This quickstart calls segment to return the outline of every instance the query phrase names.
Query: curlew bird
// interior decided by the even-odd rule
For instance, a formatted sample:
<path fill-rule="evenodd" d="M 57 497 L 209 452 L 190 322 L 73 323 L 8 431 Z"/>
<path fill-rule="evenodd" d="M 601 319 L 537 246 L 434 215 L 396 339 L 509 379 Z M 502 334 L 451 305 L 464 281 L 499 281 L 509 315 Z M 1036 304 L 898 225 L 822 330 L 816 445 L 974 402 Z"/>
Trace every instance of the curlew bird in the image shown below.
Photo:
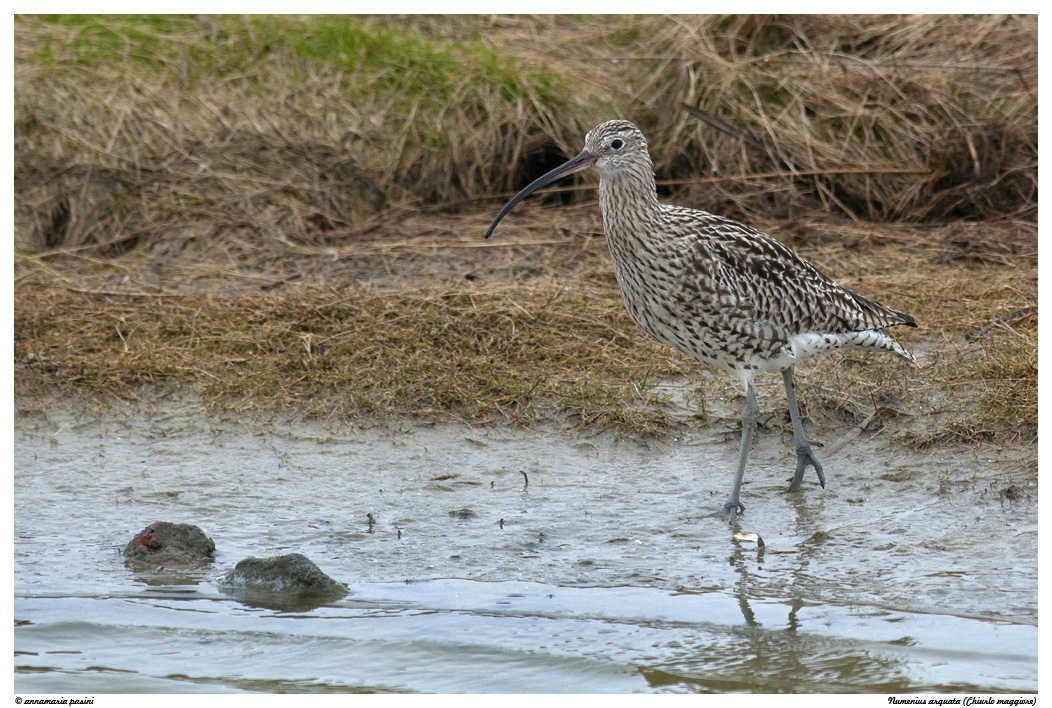
<path fill-rule="evenodd" d="M 611 120 L 588 132 L 582 153 L 532 182 L 501 208 L 486 234 L 487 239 L 516 204 L 539 188 L 575 172 L 593 167 L 600 175 L 599 198 L 608 243 L 620 291 L 631 318 L 652 337 L 703 364 L 726 372 L 742 384 L 746 397 L 739 454 L 731 494 L 725 506 L 712 514 L 732 524 L 744 509 L 739 496 L 759 410 L 752 380 L 757 372 L 782 372 L 795 441 L 798 464 L 787 491 L 798 489 L 808 464 L 813 466 L 823 488 L 825 475 L 803 430 L 794 391 L 792 365 L 817 354 L 847 347 L 891 352 L 913 363 L 913 356 L 883 330 L 895 325 L 917 326 L 913 318 L 860 295 L 836 283 L 790 249 L 754 228 L 707 212 L 659 202 L 646 138 L 634 124 L 625 120 Z"/>

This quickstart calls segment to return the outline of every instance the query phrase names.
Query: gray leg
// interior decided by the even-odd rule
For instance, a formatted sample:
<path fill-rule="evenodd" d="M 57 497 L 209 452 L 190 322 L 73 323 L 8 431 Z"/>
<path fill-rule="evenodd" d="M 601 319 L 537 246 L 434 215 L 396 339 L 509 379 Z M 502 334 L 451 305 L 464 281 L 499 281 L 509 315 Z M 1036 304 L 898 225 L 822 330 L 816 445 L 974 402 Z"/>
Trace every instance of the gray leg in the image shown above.
<path fill-rule="evenodd" d="M 759 412 L 758 406 L 753 386 L 750 382 L 746 387 L 746 396 L 747 402 L 742 414 L 742 435 L 736 474 L 730 497 L 725 507 L 709 516 L 724 518 L 729 523 L 733 523 L 740 512 L 744 512 L 744 507 L 740 501 L 740 493 L 749 451 Z"/>
<path fill-rule="evenodd" d="M 786 491 L 792 491 L 798 488 L 802 480 L 808 462 L 814 467 L 822 487 L 826 487 L 822 466 L 812 451 L 811 444 L 805 437 L 795 396 L 791 367 L 782 371 L 790 415 L 793 427 L 797 454 L 797 467 L 792 480 Z"/>

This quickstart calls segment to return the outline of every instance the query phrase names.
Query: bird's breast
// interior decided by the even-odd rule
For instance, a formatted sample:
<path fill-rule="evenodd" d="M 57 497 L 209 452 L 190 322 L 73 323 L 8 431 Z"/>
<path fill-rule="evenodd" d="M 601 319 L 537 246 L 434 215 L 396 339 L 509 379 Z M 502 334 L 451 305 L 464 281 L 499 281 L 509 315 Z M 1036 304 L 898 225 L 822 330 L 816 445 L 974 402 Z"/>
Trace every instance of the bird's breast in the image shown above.
<path fill-rule="evenodd" d="M 663 242 L 642 238 L 636 233 L 627 233 L 611 223 L 607 236 L 617 282 L 628 313 L 635 323 L 656 340 L 681 351 L 706 364 L 723 368 L 716 309 L 718 297 L 689 272 L 690 264 L 671 239 Z"/>

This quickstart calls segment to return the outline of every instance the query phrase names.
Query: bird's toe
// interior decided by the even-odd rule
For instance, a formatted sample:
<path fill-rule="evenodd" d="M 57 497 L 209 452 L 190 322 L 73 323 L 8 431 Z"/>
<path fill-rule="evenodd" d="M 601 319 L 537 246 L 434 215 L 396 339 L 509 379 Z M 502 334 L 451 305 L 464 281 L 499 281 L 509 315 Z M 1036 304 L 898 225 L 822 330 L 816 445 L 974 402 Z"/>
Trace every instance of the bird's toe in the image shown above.
<path fill-rule="evenodd" d="M 790 492 L 799 488 L 808 465 L 814 467 L 821 486 L 825 489 L 825 478 L 822 465 L 812 451 L 809 444 L 807 447 L 797 447 L 797 466 L 793 477 L 789 485 L 785 491 Z"/>
<path fill-rule="evenodd" d="M 739 514 L 744 513 L 744 506 L 738 501 L 730 501 L 719 510 L 708 515 L 709 518 L 720 518 L 724 520 L 729 524 L 735 523 Z"/>

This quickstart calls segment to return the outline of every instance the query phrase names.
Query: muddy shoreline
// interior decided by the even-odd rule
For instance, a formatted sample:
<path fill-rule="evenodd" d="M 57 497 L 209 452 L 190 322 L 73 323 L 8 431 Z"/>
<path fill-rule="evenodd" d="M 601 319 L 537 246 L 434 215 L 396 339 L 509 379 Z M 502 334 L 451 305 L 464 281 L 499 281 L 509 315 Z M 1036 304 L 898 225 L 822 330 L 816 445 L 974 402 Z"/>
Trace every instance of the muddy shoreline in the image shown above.
<path fill-rule="evenodd" d="M 111 691 L 259 690 L 500 691 L 685 691 L 898 692 L 1024 692 L 1037 690 L 1037 488 L 1011 494 L 1012 467 L 1026 463 L 1011 451 L 929 450 L 917 454 L 866 432 L 826 463 L 827 489 L 808 480 L 800 495 L 781 492 L 791 471 L 791 439 L 769 430 L 758 435 L 746 480 L 741 530 L 763 537 L 762 550 L 704 514 L 723 503 L 737 441 L 715 429 L 687 429 L 675 439 L 643 441 L 563 430 L 411 423 L 332 430 L 316 422 L 209 420 L 195 402 L 168 400 L 147 415 L 130 408 L 99 415 L 57 401 L 50 412 L 16 416 L 15 543 L 16 688 L 60 692 L 72 681 L 90 685 L 102 666 Z M 347 598 L 276 612 L 224 592 L 220 578 L 243 557 L 303 553 L 347 584 Z M 126 567 L 119 546 L 156 517 L 201 524 L 216 541 L 215 567 L 187 579 L 158 578 Z M 63 518 L 59 540 L 49 518 Z M 339 665 L 318 660 L 336 652 Z M 156 662 L 139 660 L 164 649 Z"/>

